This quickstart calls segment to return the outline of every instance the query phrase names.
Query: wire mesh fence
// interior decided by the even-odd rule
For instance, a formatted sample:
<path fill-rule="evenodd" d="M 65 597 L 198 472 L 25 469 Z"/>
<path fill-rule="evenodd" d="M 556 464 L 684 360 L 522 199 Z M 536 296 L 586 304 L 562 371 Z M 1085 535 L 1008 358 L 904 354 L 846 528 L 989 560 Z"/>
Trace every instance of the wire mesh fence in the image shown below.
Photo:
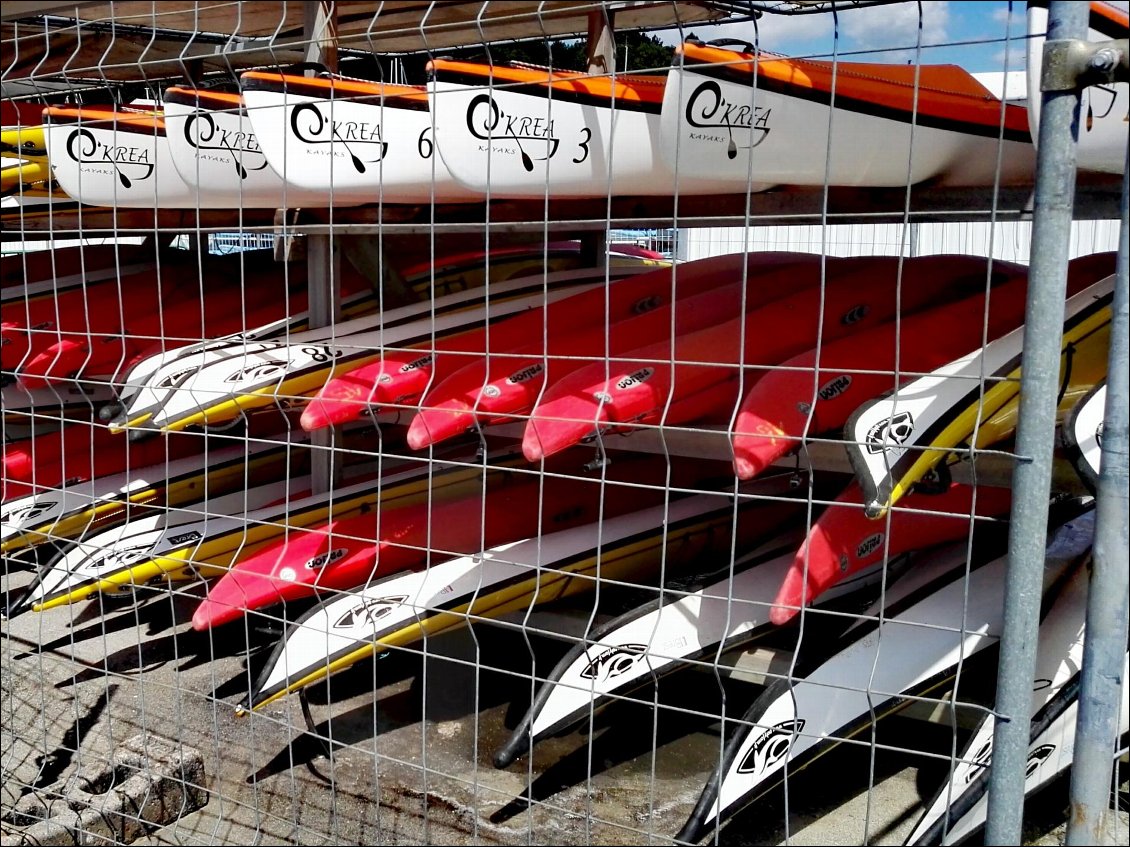
<path fill-rule="evenodd" d="M 1114 65 L 1081 91 L 1070 218 L 1048 241 L 1037 189 L 1041 55 L 1048 23 L 1044 6 L 883 3 L 76 3 L 3 10 L 3 469 L 2 808 L 4 843 L 958 843 L 993 827 L 991 759 L 997 726 L 1023 723 L 1024 840 L 1046 838 L 1065 822 L 1078 710 L 1090 574 L 1112 559 L 1094 496 L 1127 421 L 1113 376 L 1125 372 L 1127 82 Z M 1016 466 L 1031 458 L 1017 438 L 1032 341 L 1025 335 L 1052 246 L 1060 274 L 1043 422 L 1056 428 L 1044 558 L 1027 645 L 1003 637 L 1010 615 Z M 1126 756 L 1126 599 L 1095 638 L 1124 663 L 1102 700 L 1115 724 L 1104 766 Z M 1113 766 L 1102 810 L 1110 838 L 1126 840 L 1125 769 Z M 1125 8 L 1092 4 L 1089 43 L 1127 37 Z M 1001 710 L 997 668 L 1023 655 L 1020 713 Z"/>

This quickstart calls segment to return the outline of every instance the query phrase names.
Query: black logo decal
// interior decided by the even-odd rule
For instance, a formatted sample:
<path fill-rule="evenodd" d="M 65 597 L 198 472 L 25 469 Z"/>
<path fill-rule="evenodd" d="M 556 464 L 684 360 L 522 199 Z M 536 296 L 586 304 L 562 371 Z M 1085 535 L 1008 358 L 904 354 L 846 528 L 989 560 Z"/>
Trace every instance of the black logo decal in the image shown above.
<path fill-rule="evenodd" d="M 616 384 L 617 389 L 621 390 L 625 390 L 641 384 L 645 382 L 653 375 L 654 371 L 652 368 L 644 367 L 620 379 Z"/>
<path fill-rule="evenodd" d="M 850 386 L 852 382 L 852 376 L 845 374 L 841 374 L 828 382 L 818 389 L 818 396 L 825 401 L 830 400 L 846 391 Z"/>
<path fill-rule="evenodd" d="M 866 317 L 870 310 L 866 304 L 860 304 L 850 308 L 842 317 L 840 322 L 844 325 L 851 325 L 857 323 Z"/>
<path fill-rule="evenodd" d="M 542 364 L 538 363 L 524 368 L 512 374 L 507 378 L 506 382 L 512 385 L 516 385 L 534 378 L 543 372 L 544 369 Z"/>
<path fill-rule="evenodd" d="M 348 554 L 349 548 L 336 548 L 332 550 L 314 557 L 307 561 L 304 566 L 308 569 L 319 569 L 338 561 Z"/>
<path fill-rule="evenodd" d="M 197 367 L 190 367 L 178 370 L 171 373 L 164 377 L 154 385 L 155 389 L 171 389 L 177 386 L 182 378 L 197 371 Z"/>
<path fill-rule="evenodd" d="M 94 166 L 108 166 L 113 169 L 119 181 L 124 188 L 131 188 L 134 181 L 148 179 L 153 173 L 155 166 L 150 157 L 150 149 L 117 144 L 109 145 L 100 143 L 90 130 L 81 128 L 73 131 L 69 136 L 65 146 L 67 154 L 72 160 L 81 165 Z"/>
<path fill-rule="evenodd" d="M 784 721 L 773 726 L 762 730 L 760 735 L 738 767 L 738 773 L 762 773 L 785 757 L 791 748 L 795 737 L 803 728 L 805 724 L 804 719 L 793 719 Z"/>
<path fill-rule="evenodd" d="M 242 368 L 228 376 L 224 381 L 228 383 L 259 382 L 275 376 L 285 371 L 286 363 L 274 362 L 262 362 Z"/>
<path fill-rule="evenodd" d="M 150 558 L 153 547 L 151 543 L 127 548 L 119 550 L 115 549 L 107 552 L 96 565 L 97 569 L 102 572 L 121 570 L 137 564 Z"/>
<path fill-rule="evenodd" d="M 433 356 L 428 354 L 405 364 L 399 368 L 399 373 L 405 373 L 431 365 L 433 361 Z M 391 381 L 390 377 L 387 381 Z"/>
<path fill-rule="evenodd" d="M 981 770 L 988 767 L 991 762 L 993 743 L 991 736 L 976 752 L 971 758 L 970 767 L 965 776 L 965 781 L 967 784 L 973 781 Z"/>
<path fill-rule="evenodd" d="M 857 559 L 862 559 L 873 552 L 881 546 L 885 537 L 883 533 L 876 533 L 862 540 L 857 548 L 856 555 Z"/>
<path fill-rule="evenodd" d="M 366 173 L 366 164 L 373 164 L 381 161 L 387 153 L 388 142 L 382 141 L 380 124 L 363 121 L 347 121 L 331 120 L 324 116 L 316 103 L 308 102 L 297 105 L 291 113 L 290 122 L 292 133 L 300 140 L 308 145 L 327 144 L 340 144 L 349 156 L 354 169 L 359 173 Z M 375 158 L 361 159 L 355 148 L 369 155 L 375 154 Z"/>
<path fill-rule="evenodd" d="M 550 160 L 557 152 L 560 142 L 554 135 L 553 120 L 538 116 L 507 114 L 501 110 L 490 94 L 480 94 L 473 99 L 468 107 L 466 121 L 469 132 L 477 139 L 487 142 L 513 141 L 517 146 L 524 169 L 531 173 L 534 168 L 533 162 Z M 534 159 L 525 149 L 522 142 L 546 145 L 545 155 Z M 581 144 L 587 158 L 587 140 Z M 585 128 L 590 138 L 592 132 Z"/>
<path fill-rule="evenodd" d="M 167 540 L 167 545 L 186 546 L 202 539 L 202 534 L 197 531 L 190 531 L 185 533 L 172 537 Z"/>
<path fill-rule="evenodd" d="M 188 144 L 200 151 L 224 151 L 230 154 L 231 161 L 241 179 L 248 178 L 248 163 L 252 163 L 249 170 L 258 171 L 267 167 L 267 161 L 253 133 L 240 130 L 232 131 L 219 126 L 208 111 L 198 111 L 187 117 L 184 126 L 184 136 Z"/>
<path fill-rule="evenodd" d="M 1027 759 L 1025 777 L 1026 779 L 1031 777 L 1042 765 L 1055 750 L 1057 746 L 1050 744 L 1044 744 L 1032 750 Z"/>
<path fill-rule="evenodd" d="M 627 644 L 619 646 L 607 648 L 591 659 L 589 663 L 580 673 L 581 678 L 591 680 L 606 681 L 622 675 L 632 668 L 637 661 L 646 652 L 646 646 L 641 644 Z"/>
<path fill-rule="evenodd" d="M 865 439 L 868 452 L 872 454 L 881 453 L 888 449 L 902 445 L 912 436 L 914 428 L 914 422 L 910 413 L 905 411 L 891 416 L 877 423 L 870 428 Z"/>
<path fill-rule="evenodd" d="M 766 139 L 771 130 L 769 123 L 771 109 L 752 105 L 731 103 L 724 98 L 719 83 L 711 80 L 703 83 L 693 92 L 688 100 L 685 115 L 688 125 L 698 130 L 725 130 L 725 136 L 708 132 L 691 132 L 692 139 L 727 143 L 727 158 L 736 159 L 738 149 L 754 149 Z M 733 129 L 743 130 L 749 133 L 749 144 L 739 147 L 733 136 Z"/>
<path fill-rule="evenodd" d="M 37 502 L 13 511 L 8 518 L 9 521 L 16 524 L 33 520 L 46 514 L 58 507 L 59 503 L 56 501 L 45 501 L 43 502 Z"/>
<path fill-rule="evenodd" d="M 382 619 L 390 614 L 407 599 L 407 595 L 400 595 L 376 599 L 365 599 L 351 608 L 333 624 L 333 628 L 342 629 L 349 629 L 366 623 L 374 627 Z"/>

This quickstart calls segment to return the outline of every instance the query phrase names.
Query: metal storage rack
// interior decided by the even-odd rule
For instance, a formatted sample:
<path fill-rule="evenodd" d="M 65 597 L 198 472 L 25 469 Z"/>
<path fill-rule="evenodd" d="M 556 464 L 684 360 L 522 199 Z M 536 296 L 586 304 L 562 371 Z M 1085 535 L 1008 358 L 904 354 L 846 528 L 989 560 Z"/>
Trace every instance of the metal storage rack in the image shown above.
<path fill-rule="evenodd" d="M 45 215 L 26 214 L 3 238 L 114 237 L 137 233 L 188 233 L 192 239 L 232 231 L 274 238 L 277 252 L 286 253 L 297 235 L 305 238 L 312 327 L 340 321 L 335 285 L 340 278 L 340 238 L 416 239 L 430 245 L 450 236 L 481 233 L 487 244 L 578 237 L 588 252 L 599 257 L 612 229 L 851 222 L 1035 221 L 1025 363 L 1021 422 L 1014 455 L 985 455 L 957 472 L 984 483 L 1015 481 L 1006 623 L 997 714 L 1027 714 L 1039 596 L 1037 562 L 1042 562 L 1047 513 L 1043 495 L 1052 481 L 1071 488 L 1071 473 L 1051 460 L 1060 318 L 1066 258 L 1057 249 L 1072 218 L 1123 219 L 1093 580 L 1088 632 L 1092 715 L 1080 717 L 1079 766 L 1071 792 L 1079 815 L 1067 833 L 1071 843 L 1085 843 L 1109 796 L 1107 735 L 1118 698 L 1117 676 L 1126 633 L 1108 622 L 1126 621 L 1126 296 L 1127 184 L 1101 179 L 1075 181 L 1069 125 L 1086 73 L 1125 77 L 1125 44 L 1120 63 L 1065 66 L 1047 96 L 1034 196 L 1030 187 L 857 189 L 829 187 L 725 196 L 510 200 L 475 203 L 229 211 L 53 208 Z M 9 2 L 3 11 L 4 97 L 87 90 L 127 83 L 157 84 L 173 75 L 196 80 L 216 71 L 313 60 L 334 67 L 337 56 L 363 52 L 410 53 L 528 38 L 587 33 L 591 71 L 610 72 L 614 29 L 655 28 L 762 14 L 833 13 L 845 3 L 711 2 L 535 3 L 291 3 Z M 545 805 L 540 823 L 553 833 L 555 814 L 577 814 L 537 799 L 532 769 L 524 775 L 526 792 L 485 821 L 463 808 L 468 798 L 501 793 L 480 776 L 474 755 L 490 728 L 474 723 L 471 775 L 457 774 L 438 744 L 439 767 L 428 763 L 428 728 L 419 731 L 423 763 L 387 762 L 374 739 L 369 775 L 355 761 L 334 769 L 353 734 L 379 733 L 397 720 L 378 716 L 376 696 L 369 696 L 373 715 L 315 726 L 306 699 L 302 718 L 310 731 L 249 779 L 252 799 L 224 795 L 260 836 L 281 837 L 271 792 L 257 783 L 324 746 L 329 767 L 330 799 L 318 798 L 291 776 L 291 838 L 397 837 L 400 819 L 420 815 L 424 840 L 506 838 L 496 823 L 528 805 Z M 988 838 L 998 844 L 1018 841 L 1028 721 L 998 723 Z M 635 435 L 627 449 L 676 455 L 727 457 L 726 432 L 686 428 Z M 311 442 L 314 490 L 341 485 L 333 455 L 338 437 L 326 432 Z M 338 791 L 342 806 L 364 805 L 364 794 L 372 791 L 395 822 L 356 820 L 338 832 Z M 799 469 L 848 470 L 835 446 L 815 439 L 793 464 Z M 580 803 L 586 838 L 609 837 L 593 825 L 616 801 L 586 793 Z M 1085 20 L 1053 2 L 1053 19 L 1067 41 L 1085 36 Z M 636 810 L 651 839 L 657 776 L 653 736 L 649 804 Z M 458 659 L 455 667 L 473 667 L 476 707 L 479 699 L 482 648 L 476 636 L 471 659 Z M 239 744 L 219 713 L 215 721 L 215 753 L 222 758 L 226 743 Z M 214 841 L 247 834 L 221 815 L 208 837 Z M 307 802 L 329 829 L 307 829 L 300 806 Z M 406 787 L 413 769 L 422 772 L 424 789 L 417 798 Z M 587 761 L 574 772 L 592 783 L 591 740 Z M 298 732 L 299 720 L 291 709 L 281 721 Z M 346 691 L 363 708 L 365 693 Z M 83 732 L 76 699 L 75 731 Z M 437 731 L 461 732 L 449 721 Z M 111 700 L 108 683 L 98 709 Z M 180 655 L 175 637 L 166 648 Z M 579 763 L 584 747 L 569 754 Z"/>

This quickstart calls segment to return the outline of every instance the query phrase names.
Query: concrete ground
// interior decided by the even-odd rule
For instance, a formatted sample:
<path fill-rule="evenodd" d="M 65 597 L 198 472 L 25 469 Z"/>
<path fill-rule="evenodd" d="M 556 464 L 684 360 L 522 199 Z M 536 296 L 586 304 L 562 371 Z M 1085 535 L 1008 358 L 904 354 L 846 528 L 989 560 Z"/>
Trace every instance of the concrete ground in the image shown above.
<path fill-rule="evenodd" d="M 566 648 L 560 640 L 525 636 L 516 628 L 489 624 L 427 641 L 427 654 L 402 650 L 358 665 L 310 691 L 309 708 L 319 738 L 307 733 L 300 700 L 291 696 L 250 717 L 235 717 L 234 708 L 278 635 L 232 626 L 209 635 L 191 631 L 192 594 L 155 593 L 139 605 L 97 601 L 4 621 L 0 649 L 3 816 L 33 788 L 44 794 L 78 769 L 109 759 L 126 738 L 146 732 L 201 751 L 210 798 L 206 806 L 134 842 L 141 844 L 473 844 L 665 844 L 689 814 L 719 752 L 719 723 L 689 712 L 719 713 L 724 692 L 729 713 L 741 715 L 760 687 L 730 678 L 721 689 L 712 673 L 693 671 L 666 678 L 657 690 L 598 714 L 591 731 L 552 740 L 504 772 L 492 767 L 491 756 L 529 702 L 531 655 L 544 674 Z M 895 716 L 880 724 L 875 755 L 867 744 L 842 746 L 790 780 L 788 787 L 735 819 L 717 837 L 722 845 L 903 843 L 924 803 L 945 777 L 953 735 L 948 725 Z M 1059 785 L 1030 810 L 1029 843 L 1061 844 L 1067 787 Z M 588 611 L 580 606 L 540 615 L 533 623 L 562 631 L 582 629 Z M 13 593 L 30 579 L 29 571 L 8 572 L 5 589 Z M 20 844 L 23 827 L 3 823 L 3 843 Z M 1127 843 L 1126 812 L 1121 813 L 1114 843 Z"/>

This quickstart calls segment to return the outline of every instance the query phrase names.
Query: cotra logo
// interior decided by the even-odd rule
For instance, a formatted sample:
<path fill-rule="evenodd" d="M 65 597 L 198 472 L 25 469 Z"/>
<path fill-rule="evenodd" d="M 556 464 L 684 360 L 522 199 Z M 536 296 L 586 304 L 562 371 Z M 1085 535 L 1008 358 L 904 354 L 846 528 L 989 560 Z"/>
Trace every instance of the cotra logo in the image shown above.
<path fill-rule="evenodd" d="M 885 537 L 883 533 L 876 533 L 862 540 L 856 549 L 856 558 L 862 559 L 877 550 L 883 543 Z"/>
<path fill-rule="evenodd" d="M 644 383 L 655 373 L 653 368 L 644 367 L 620 379 L 616 384 L 617 389 L 621 390 L 625 390 Z"/>
<path fill-rule="evenodd" d="M 900 446 L 908 441 L 914 430 L 914 420 L 909 412 L 905 411 L 895 414 L 873 425 L 868 431 L 866 439 L 868 453 L 875 454 L 881 453 L 893 447 Z"/>
<path fill-rule="evenodd" d="M 403 365 L 399 369 L 399 373 L 407 373 L 431 365 L 434 357 L 430 354 L 416 359 Z"/>
<path fill-rule="evenodd" d="M 641 644 L 626 644 L 615 647 L 607 648 L 591 659 L 587 666 L 581 670 L 580 675 L 583 679 L 605 681 L 621 676 L 633 667 L 646 650 L 646 646 Z"/>
<path fill-rule="evenodd" d="M 305 563 L 304 567 L 308 569 L 319 569 L 338 561 L 348 554 L 348 548 L 337 548 L 314 557 L 309 560 Z"/>
<path fill-rule="evenodd" d="M 365 624 L 374 626 L 382 619 L 389 615 L 407 599 L 407 595 L 400 595 L 375 599 L 366 599 L 353 606 L 336 621 L 332 626 L 338 629 L 350 629 Z"/>
<path fill-rule="evenodd" d="M 510 375 L 506 380 L 508 384 L 515 385 L 531 380 L 543 372 L 544 368 L 542 364 L 538 363 L 524 368 Z"/>
<path fill-rule="evenodd" d="M 784 721 L 761 731 L 754 741 L 752 746 L 737 768 L 738 773 L 763 773 L 785 757 L 792 747 L 796 734 L 802 730 L 805 724 L 804 719 L 793 719 Z"/>
<path fill-rule="evenodd" d="M 832 399 L 841 394 L 849 388 L 852 383 L 852 376 L 845 374 L 841 374 L 834 378 L 818 389 L 818 396 L 823 400 L 827 401 Z"/>

